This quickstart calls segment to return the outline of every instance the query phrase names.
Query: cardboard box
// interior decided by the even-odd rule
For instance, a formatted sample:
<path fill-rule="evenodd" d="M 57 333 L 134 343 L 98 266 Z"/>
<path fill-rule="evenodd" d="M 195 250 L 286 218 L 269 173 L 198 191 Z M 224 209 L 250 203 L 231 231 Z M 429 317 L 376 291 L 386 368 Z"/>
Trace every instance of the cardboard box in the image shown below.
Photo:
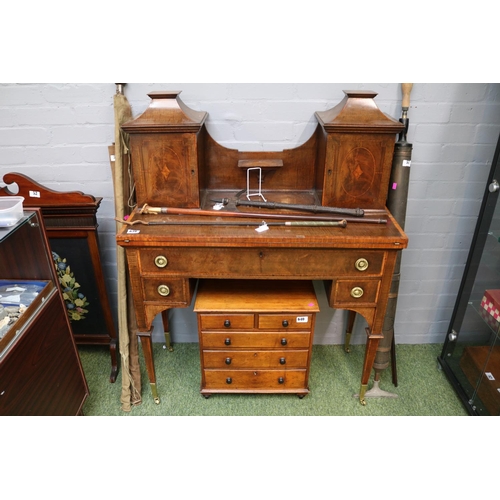
<path fill-rule="evenodd" d="M 475 388 L 479 384 L 477 388 L 477 395 L 490 415 L 495 416 L 500 415 L 500 346 L 491 347 L 489 346 L 472 346 L 464 348 L 460 362 L 460 366 L 471 385 Z"/>

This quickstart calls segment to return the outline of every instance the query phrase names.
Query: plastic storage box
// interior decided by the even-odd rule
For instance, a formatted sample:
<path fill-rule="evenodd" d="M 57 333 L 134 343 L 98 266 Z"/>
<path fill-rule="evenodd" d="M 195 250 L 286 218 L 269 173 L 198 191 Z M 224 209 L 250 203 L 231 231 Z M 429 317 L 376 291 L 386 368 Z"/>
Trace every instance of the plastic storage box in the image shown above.
<path fill-rule="evenodd" d="M 0 227 L 7 227 L 15 225 L 23 216 L 23 205 L 24 197 L 18 196 L 12 196 L 10 197 L 0 197 Z"/>

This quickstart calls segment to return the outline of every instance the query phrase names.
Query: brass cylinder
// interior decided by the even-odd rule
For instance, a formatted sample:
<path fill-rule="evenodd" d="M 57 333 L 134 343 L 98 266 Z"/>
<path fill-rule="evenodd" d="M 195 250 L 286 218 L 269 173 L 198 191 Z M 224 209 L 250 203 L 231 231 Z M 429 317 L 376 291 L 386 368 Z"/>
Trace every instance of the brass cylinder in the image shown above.
<path fill-rule="evenodd" d="M 406 142 L 396 142 L 395 147 L 387 201 L 387 207 L 394 217 L 403 230 L 404 229 L 406 214 L 410 173 L 412 145 Z M 386 369 L 389 365 L 391 357 L 391 347 L 394 336 L 394 327 L 400 279 L 400 275 L 401 253 L 398 253 L 393 276 L 390 293 L 382 330 L 383 336 L 379 343 L 374 363 L 375 376 L 377 380 L 381 372 Z"/>

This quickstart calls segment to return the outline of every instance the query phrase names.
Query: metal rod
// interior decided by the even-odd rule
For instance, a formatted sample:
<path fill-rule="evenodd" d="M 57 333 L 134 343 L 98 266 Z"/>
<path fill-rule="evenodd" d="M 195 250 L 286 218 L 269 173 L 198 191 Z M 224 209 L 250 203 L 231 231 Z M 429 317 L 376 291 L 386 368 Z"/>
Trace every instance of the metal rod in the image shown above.
<path fill-rule="evenodd" d="M 364 213 L 363 209 L 357 208 L 353 209 L 347 208 L 330 207 L 314 205 L 289 204 L 287 203 L 269 202 L 247 201 L 242 200 L 236 202 L 236 206 L 245 206 L 275 209 L 286 209 L 301 210 L 316 213 L 332 213 L 350 215 L 357 217 L 362 217 Z"/>

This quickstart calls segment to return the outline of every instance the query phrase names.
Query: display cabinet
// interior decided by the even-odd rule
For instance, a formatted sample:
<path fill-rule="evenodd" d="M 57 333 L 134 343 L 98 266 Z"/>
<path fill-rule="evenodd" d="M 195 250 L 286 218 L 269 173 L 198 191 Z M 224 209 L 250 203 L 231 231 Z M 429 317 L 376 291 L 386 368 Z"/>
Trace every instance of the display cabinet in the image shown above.
<path fill-rule="evenodd" d="M 24 208 L 40 208 L 51 250 L 55 259 L 68 264 L 79 287 L 66 291 L 67 285 L 62 282 L 65 272 L 59 271 L 59 278 L 64 298 L 68 306 L 73 308 L 69 315 L 70 326 L 77 345 L 98 345 L 109 346 L 111 365 L 110 382 L 115 383 L 118 371 L 117 346 L 118 341 L 101 263 L 98 234 L 97 214 L 102 198 L 78 191 L 55 191 L 46 187 L 27 176 L 16 172 L 11 172 L 2 177 L 7 186 L 0 190 L 0 202 L 14 196 L 8 186 L 17 185 L 17 195 L 24 197 Z M 75 301 L 81 293 L 85 305 L 77 312 Z"/>
<path fill-rule="evenodd" d="M 438 360 L 452 385 L 471 415 L 500 415 L 500 218 L 500 205 L 498 201 L 500 186 L 500 139 L 499 139 L 492 164 L 467 262 L 442 352 Z"/>
<path fill-rule="evenodd" d="M 58 278 L 45 230 L 40 209 L 25 211 L 17 223 L 8 227 L 0 227 L 0 316 L 0 415 L 28 415 L 65 416 L 81 414 L 83 405 L 88 395 L 88 389 L 77 349 L 71 331 L 67 312 L 58 284 Z"/>

